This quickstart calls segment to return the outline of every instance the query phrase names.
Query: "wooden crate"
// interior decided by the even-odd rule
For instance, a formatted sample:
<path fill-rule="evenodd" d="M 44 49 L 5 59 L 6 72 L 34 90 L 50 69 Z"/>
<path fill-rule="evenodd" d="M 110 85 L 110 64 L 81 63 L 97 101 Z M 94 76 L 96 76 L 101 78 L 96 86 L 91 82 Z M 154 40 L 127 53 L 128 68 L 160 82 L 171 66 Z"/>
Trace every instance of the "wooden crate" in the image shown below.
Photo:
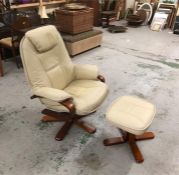
<path fill-rule="evenodd" d="M 61 34 L 66 46 L 69 53 L 69 55 L 73 56 L 83 52 L 91 49 L 101 45 L 102 41 L 102 32 L 98 30 L 92 30 L 90 31 L 75 35 L 71 35 L 62 33 Z"/>
<path fill-rule="evenodd" d="M 84 32 L 91 30 L 92 30 L 93 26 L 93 9 L 91 8 L 87 8 L 83 10 L 69 11 L 71 10 L 60 9 L 55 11 L 56 18 L 56 22 L 58 27 L 61 32 L 63 32 L 71 34 L 76 34 Z"/>

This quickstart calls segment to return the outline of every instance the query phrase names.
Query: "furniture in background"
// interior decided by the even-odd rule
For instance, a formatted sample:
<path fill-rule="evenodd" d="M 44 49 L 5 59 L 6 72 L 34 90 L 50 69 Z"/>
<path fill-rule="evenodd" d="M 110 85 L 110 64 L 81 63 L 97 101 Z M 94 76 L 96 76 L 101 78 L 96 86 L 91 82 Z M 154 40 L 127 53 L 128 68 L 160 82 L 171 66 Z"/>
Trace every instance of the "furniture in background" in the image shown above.
<path fill-rule="evenodd" d="M 1 22 L 3 22 L 1 18 L 0 21 L 0 39 L 7 37 L 10 37 L 11 35 L 11 31 L 10 27 L 6 26 Z M 0 16 L 2 15 L 1 13 Z"/>
<path fill-rule="evenodd" d="M 109 27 L 111 21 L 114 21 L 116 17 L 117 13 L 114 11 L 102 11 L 101 14 L 101 23 L 102 27 L 105 27 L 103 28 L 108 27 Z"/>
<path fill-rule="evenodd" d="M 166 23 L 166 27 L 169 28 L 173 28 L 174 22 L 175 16 L 176 18 L 177 8 L 177 4 L 161 3 L 159 3 L 157 7 L 157 11 L 156 12 L 164 13 L 168 14 L 168 17 Z"/>
<path fill-rule="evenodd" d="M 7 3 L 6 0 L 1 0 L 0 3 L 0 13 L 2 13 L 7 10 L 10 10 L 10 5 L 9 0 Z"/>
<path fill-rule="evenodd" d="M 174 25 L 174 30 L 173 28 L 174 34 L 179 34 L 179 16 L 176 16 L 176 17 Z"/>
<path fill-rule="evenodd" d="M 146 22 L 145 20 L 143 24 L 146 25 L 151 22 L 155 9 L 157 5 L 157 3 L 153 0 L 142 0 L 140 1 L 136 0 L 134 4 L 133 13 L 134 14 L 136 14 L 138 10 L 145 10 L 146 12 Z"/>
<path fill-rule="evenodd" d="M 55 11 L 56 23 L 56 24 L 61 32 L 63 32 L 71 34 L 76 34 L 84 32 L 91 30 L 92 30 L 93 26 L 93 9 L 88 7 L 83 8 L 85 9 L 74 10 L 66 9 L 63 7 Z"/>
<path fill-rule="evenodd" d="M 23 3 L 12 3 L 10 4 L 9 2 L 9 7 L 11 10 L 15 10 L 28 8 L 39 7 L 40 5 L 40 4 L 39 0 L 35 1 L 37 2 Z M 67 2 L 65 1 L 67 0 L 55 0 L 53 1 L 43 2 L 44 7 L 45 6 L 49 6 L 50 8 L 50 6 L 59 5 Z M 9 0 L 5 0 L 7 1 Z"/>
<path fill-rule="evenodd" d="M 168 15 L 167 13 L 155 12 L 155 14 L 153 18 L 152 22 L 150 26 L 151 30 L 156 31 L 161 31 L 165 27 L 167 23 Z"/>
<path fill-rule="evenodd" d="M 151 4 L 153 6 L 154 3 L 158 3 L 158 0 L 135 0 L 134 5 L 134 10 L 133 8 L 134 15 L 138 9 L 139 9 L 141 5 L 146 4 Z"/>
<path fill-rule="evenodd" d="M 134 14 L 138 11 L 136 10 L 141 10 L 141 9 L 145 10 L 147 14 L 146 21 L 145 20 L 144 25 L 150 24 L 153 18 L 154 14 L 155 10 L 156 11 L 158 3 L 158 0 L 135 0 L 133 11 L 133 15 Z"/>
<path fill-rule="evenodd" d="M 36 9 L 30 9 L 32 10 L 27 10 L 25 11 L 25 15 L 29 20 L 32 26 L 41 26 L 42 24 L 41 18 L 40 17 Z"/>
<path fill-rule="evenodd" d="M 121 33 L 126 32 L 128 28 L 124 26 L 121 26 L 111 25 L 108 29 L 109 32 L 114 33 Z"/>
<path fill-rule="evenodd" d="M 73 56 L 88 50 L 96 47 L 100 46 L 102 42 L 102 31 L 98 30 L 92 30 L 90 31 L 89 31 L 74 35 L 67 34 L 65 33 L 61 33 L 63 39 L 65 43 L 67 49 L 70 55 Z"/>
<path fill-rule="evenodd" d="M 4 72 L 3 71 L 3 66 L 2 61 L 0 56 L 0 76 L 3 76 Z"/>
<path fill-rule="evenodd" d="M 31 24 L 28 18 L 19 13 L 13 12 L 8 12 L 3 15 L 4 23 L 5 25 L 10 27 L 11 31 L 11 35 L 10 37 L 2 38 L 0 41 L 0 49 L 1 59 L 6 59 L 4 58 L 5 52 L 4 54 L 4 49 L 9 49 L 12 53 L 12 55 L 16 62 L 17 67 L 20 68 L 21 63 L 18 51 L 19 47 L 20 39 L 21 41 L 21 36 L 19 36 L 17 31 L 20 29 L 31 27 Z"/>
<path fill-rule="evenodd" d="M 105 146 L 109 146 L 123 143 L 128 142 L 132 151 L 133 154 L 136 161 L 136 162 L 141 163 L 144 159 L 136 143 L 136 141 L 146 140 L 149 139 L 153 139 L 155 135 L 151 132 L 145 132 L 151 124 L 155 115 L 156 111 L 156 109 L 154 105 L 144 100 L 137 97 L 129 96 L 124 96 L 115 100 L 112 104 L 107 111 L 106 116 L 107 120 L 119 128 L 121 132 L 122 136 L 122 137 L 111 138 L 107 139 L 104 140 L 104 144 Z"/>
<path fill-rule="evenodd" d="M 154 4 L 146 3 L 143 4 L 142 3 L 138 9 L 139 10 L 145 10 L 146 14 L 146 18 L 143 24 L 147 25 L 150 21 L 152 18 L 154 6 Z"/>
<path fill-rule="evenodd" d="M 112 19 L 116 19 L 118 20 L 121 14 L 124 13 L 125 9 L 125 0 L 106 0 L 102 1 L 98 0 L 78 0 L 76 1 L 85 4 L 90 7 L 94 9 L 94 26 L 98 26 L 102 25 L 102 22 L 108 24 Z"/>
<path fill-rule="evenodd" d="M 30 84 L 34 95 L 32 98 L 36 97 L 47 107 L 41 112 L 46 115 L 43 117 L 42 121 L 46 122 L 55 121 L 64 121 L 64 124 L 56 136 L 56 140 L 62 140 L 65 136 L 73 123 L 77 125 L 89 133 L 94 133 L 96 129 L 80 119 L 96 111 L 101 104 L 104 100 L 107 94 L 108 90 L 107 86 L 104 82 L 104 78 L 99 75 L 97 66 L 91 65 L 81 65 L 73 64 L 70 58 L 66 49 L 63 41 L 56 28 L 52 25 L 48 25 L 27 32 L 21 41 L 20 50 L 22 60 L 25 73 Z"/>
<path fill-rule="evenodd" d="M 102 8 L 101 15 L 101 25 L 104 27 L 108 27 L 110 22 L 112 21 L 119 20 L 119 18 L 121 14 L 122 10 L 124 10 L 125 6 L 125 1 L 123 0 L 107 0 L 106 2 L 105 0 L 104 8 Z"/>
<path fill-rule="evenodd" d="M 72 3 L 74 4 L 68 4 L 58 10 L 55 11 L 56 23 L 56 25 L 59 31 L 62 32 L 62 37 L 64 41 L 68 51 L 71 56 L 73 56 L 83 52 L 101 45 L 102 39 L 102 32 L 98 30 L 93 30 L 93 9 L 88 7 L 85 5 L 80 5 L 76 3 Z"/>
<path fill-rule="evenodd" d="M 100 14 L 102 9 L 101 9 L 103 5 L 103 1 L 95 0 L 77 0 L 76 2 L 82 3 L 88 6 L 89 7 L 93 8 L 94 20 L 93 22 L 94 26 L 99 26 L 101 25 L 101 21 L 100 20 L 101 14 Z"/>
<path fill-rule="evenodd" d="M 0 16 L 0 22 L 1 20 L 0 25 L 0 39 L 1 39 L 5 37 L 9 37 L 11 32 L 10 28 L 9 27 L 4 25 L 2 22 L 2 13 Z M 4 72 L 3 71 L 3 65 L 1 55 L 0 53 L 0 76 L 3 76 Z"/>
<path fill-rule="evenodd" d="M 128 21 L 128 25 L 137 27 L 144 23 L 146 21 L 147 13 L 145 10 L 137 10 L 136 14 L 134 14 L 128 15 L 126 20 Z"/>
<path fill-rule="evenodd" d="M 38 13 L 41 19 L 47 19 L 48 17 L 46 10 L 46 6 L 44 5 L 43 4 L 43 0 L 39 0 L 39 6 Z"/>
<path fill-rule="evenodd" d="M 151 25 L 151 30 L 158 31 L 160 31 L 165 28 L 173 28 L 174 21 L 176 14 L 176 9 L 175 4 L 171 4 L 159 3 L 153 18 Z"/>
<path fill-rule="evenodd" d="M 3 0 L 3 6 L 2 10 L 5 11 L 9 10 L 14 11 L 23 11 L 25 12 L 34 9 L 36 10 L 39 6 L 39 14 L 42 19 L 42 24 L 46 23 L 46 21 L 48 21 L 48 25 L 49 24 L 49 20 L 44 20 L 43 19 L 48 18 L 48 17 L 46 13 L 46 7 L 48 7 L 48 12 L 52 14 L 55 8 L 59 7 L 62 4 L 66 3 L 66 0 L 53 0 L 45 1 L 45 2 L 42 0 L 20 0 L 22 1 L 16 0 Z"/>

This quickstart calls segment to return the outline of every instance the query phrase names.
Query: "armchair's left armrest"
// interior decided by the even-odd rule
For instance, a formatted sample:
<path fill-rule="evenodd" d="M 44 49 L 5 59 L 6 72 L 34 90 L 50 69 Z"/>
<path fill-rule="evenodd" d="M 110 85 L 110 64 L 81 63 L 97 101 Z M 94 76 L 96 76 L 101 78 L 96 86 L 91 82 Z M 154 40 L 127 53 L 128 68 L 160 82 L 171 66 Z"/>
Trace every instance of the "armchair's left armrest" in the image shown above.
<path fill-rule="evenodd" d="M 57 89 L 49 87 L 41 87 L 37 88 L 34 88 L 33 91 L 34 96 L 31 97 L 31 98 L 35 97 L 44 98 L 57 102 L 61 102 L 65 100 L 73 98 L 72 97 L 72 96 L 66 92 L 62 90 Z"/>
<path fill-rule="evenodd" d="M 74 66 L 75 71 L 75 75 L 76 79 L 89 79 L 87 80 L 93 79 L 97 80 L 98 74 L 99 76 L 99 71 L 97 66 L 95 65 L 86 65 L 88 64 L 82 65 L 78 65 L 78 64 Z"/>

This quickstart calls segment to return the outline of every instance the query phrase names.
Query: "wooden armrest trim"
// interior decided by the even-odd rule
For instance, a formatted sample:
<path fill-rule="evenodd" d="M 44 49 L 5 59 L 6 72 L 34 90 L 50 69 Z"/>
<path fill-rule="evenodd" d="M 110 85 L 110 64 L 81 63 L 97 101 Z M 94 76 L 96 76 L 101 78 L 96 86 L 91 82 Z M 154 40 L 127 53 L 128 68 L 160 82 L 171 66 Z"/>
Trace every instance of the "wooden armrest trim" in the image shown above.
<path fill-rule="evenodd" d="M 40 98 L 40 96 L 33 95 L 29 98 L 31 99 Z"/>
<path fill-rule="evenodd" d="M 73 102 L 73 100 L 74 99 L 70 98 L 65 100 L 61 102 L 59 102 L 59 103 L 66 107 L 70 112 L 70 113 L 75 114 L 76 110 L 75 105 Z"/>
<path fill-rule="evenodd" d="M 99 80 L 102 82 L 105 82 L 105 78 L 101 75 L 98 75 L 97 78 Z"/>
<path fill-rule="evenodd" d="M 60 102 L 59 103 L 66 107 L 70 112 L 70 113 L 75 114 L 76 110 L 75 105 L 73 102 L 73 99 L 71 98 L 69 98 L 65 100 Z M 32 95 L 30 98 L 32 99 L 37 98 L 42 98 L 40 96 Z"/>

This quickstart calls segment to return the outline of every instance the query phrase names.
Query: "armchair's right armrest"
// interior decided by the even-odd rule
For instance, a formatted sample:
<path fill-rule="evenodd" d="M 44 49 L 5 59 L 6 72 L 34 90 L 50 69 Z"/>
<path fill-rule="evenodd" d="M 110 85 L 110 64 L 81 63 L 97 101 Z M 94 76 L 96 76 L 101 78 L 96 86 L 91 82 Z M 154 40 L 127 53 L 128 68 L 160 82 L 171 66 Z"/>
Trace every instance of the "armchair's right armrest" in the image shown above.
<path fill-rule="evenodd" d="M 76 79 L 80 79 L 80 80 L 84 79 L 91 80 L 97 80 L 97 76 L 99 75 L 99 71 L 97 66 L 95 65 L 90 65 L 86 64 L 84 65 L 76 64 L 74 68 L 75 68 L 75 73 Z"/>
<path fill-rule="evenodd" d="M 33 94 L 36 96 L 49 99 L 56 102 L 61 102 L 68 99 L 72 98 L 72 96 L 64 91 L 62 90 L 57 89 L 48 87 L 37 87 L 39 88 L 34 88 L 33 90 Z"/>

